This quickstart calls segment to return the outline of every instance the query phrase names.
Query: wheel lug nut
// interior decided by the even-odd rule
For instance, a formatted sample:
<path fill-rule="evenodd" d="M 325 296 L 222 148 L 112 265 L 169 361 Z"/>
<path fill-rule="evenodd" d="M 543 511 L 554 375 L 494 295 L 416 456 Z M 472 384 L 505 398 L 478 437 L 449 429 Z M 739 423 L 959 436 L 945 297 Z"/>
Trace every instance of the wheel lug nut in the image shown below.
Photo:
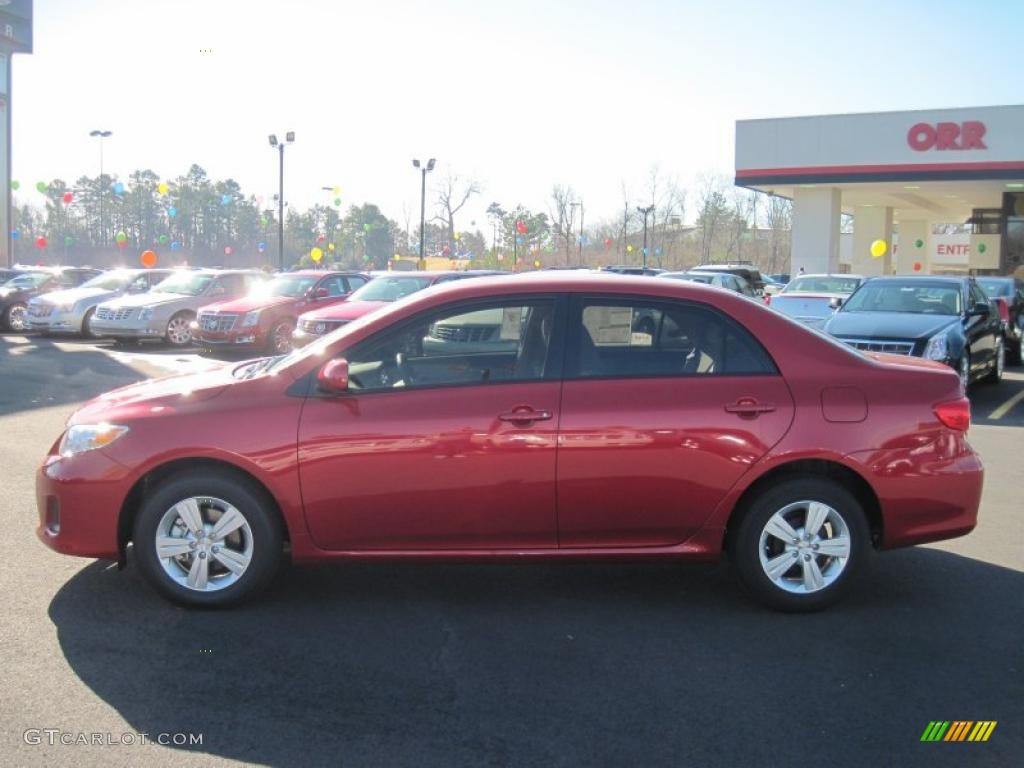
<path fill-rule="evenodd" d="M 819 545 L 818 543 L 814 543 L 812 546 L 812 549 L 816 551 L 819 549 Z"/>
<path fill-rule="evenodd" d="M 219 552 L 220 551 L 220 547 L 215 545 L 212 548 L 212 552 L 215 554 Z"/>
<path fill-rule="evenodd" d="M 205 559 L 206 557 L 206 553 L 204 552 L 199 552 L 199 558 L 201 559 Z"/>
<path fill-rule="evenodd" d="M 793 558 L 798 558 L 799 556 L 799 552 L 794 550 L 792 553 Z"/>
<path fill-rule="evenodd" d="M 804 555 L 804 560 L 806 561 L 810 561 L 811 559 L 811 555 L 807 554 Z"/>
<path fill-rule="evenodd" d="M 197 546 L 197 541 L 193 540 L 189 542 L 189 547 L 194 550 Z"/>

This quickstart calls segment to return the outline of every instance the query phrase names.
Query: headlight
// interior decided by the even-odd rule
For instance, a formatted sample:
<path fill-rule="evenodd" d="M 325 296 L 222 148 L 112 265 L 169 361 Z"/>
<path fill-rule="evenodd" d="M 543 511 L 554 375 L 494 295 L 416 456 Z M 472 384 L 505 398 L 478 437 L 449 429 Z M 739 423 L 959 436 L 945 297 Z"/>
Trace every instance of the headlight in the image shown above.
<path fill-rule="evenodd" d="M 104 423 L 92 425 L 76 425 L 69 428 L 62 439 L 59 448 L 59 453 L 64 457 L 70 457 L 83 452 L 104 447 L 112 443 L 130 430 L 127 426 L 108 424 Z"/>
<path fill-rule="evenodd" d="M 948 331 L 942 331 L 929 339 L 923 353 L 923 358 L 939 361 L 945 361 L 949 356 Z"/>
<path fill-rule="evenodd" d="M 143 308 L 140 313 L 140 320 L 149 320 L 153 315 L 153 308 Z"/>
<path fill-rule="evenodd" d="M 252 327 L 258 325 L 259 315 L 259 310 L 254 310 L 256 311 L 251 311 L 246 314 L 243 320 L 242 327 Z"/>

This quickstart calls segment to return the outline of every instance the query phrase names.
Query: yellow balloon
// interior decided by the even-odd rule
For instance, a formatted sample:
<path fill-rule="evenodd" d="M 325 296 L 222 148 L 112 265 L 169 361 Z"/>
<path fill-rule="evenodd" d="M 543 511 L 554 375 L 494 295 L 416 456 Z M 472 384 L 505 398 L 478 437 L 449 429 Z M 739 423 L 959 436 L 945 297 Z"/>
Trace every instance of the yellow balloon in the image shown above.
<path fill-rule="evenodd" d="M 457 241 L 460 239 L 460 235 L 457 231 L 453 236 L 456 241 Z"/>
<path fill-rule="evenodd" d="M 633 250 L 633 246 L 631 245 L 627 245 L 627 252 L 632 252 Z"/>
<path fill-rule="evenodd" d="M 535 260 L 534 263 L 535 268 L 539 268 L 541 267 L 541 263 L 540 260 Z"/>
<path fill-rule="evenodd" d="M 311 259 L 315 262 L 320 262 L 323 257 L 323 251 L 318 247 L 313 247 L 310 253 Z"/>
<path fill-rule="evenodd" d="M 337 195 L 340 194 L 340 187 L 338 186 L 334 186 L 332 190 L 333 194 Z"/>
<path fill-rule="evenodd" d="M 395 253 L 393 257 L 395 260 L 399 260 L 401 258 L 400 254 L 396 253 Z"/>
<path fill-rule="evenodd" d="M 328 250 L 332 252 L 335 251 L 335 245 L 333 242 L 328 244 Z"/>
<path fill-rule="evenodd" d="M 166 195 L 169 190 L 168 183 L 162 182 L 158 184 L 157 190 L 160 195 Z"/>
<path fill-rule="evenodd" d="M 883 240 L 879 239 L 872 242 L 870 248 L 870 253 L 873 258 L 880 258 L 887 252 L 887 243 Z"/>

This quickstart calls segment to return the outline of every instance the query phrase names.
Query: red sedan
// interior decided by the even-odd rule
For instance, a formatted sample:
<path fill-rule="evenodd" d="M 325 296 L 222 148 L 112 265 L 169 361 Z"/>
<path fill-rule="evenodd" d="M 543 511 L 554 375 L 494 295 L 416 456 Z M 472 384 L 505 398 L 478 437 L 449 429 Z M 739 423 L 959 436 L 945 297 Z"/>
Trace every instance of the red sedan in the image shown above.
<path fill-rule="evenodd" d="M 276 354 L 282 354 L 292 349 L 291 338 L 298 316 L 305 312 L 323 308 L 343 302 L 353 292 L 369 282 L 369 276 L 361 273 L 331 272 L 306 270 L 280 274 L 258 287 L 247 296 L 204 306 L 199 310 L 192 336 L 201 344 L 212 347 L 229 347 L 252 346 Z"/>
<path fill-rule="evenodd" d="M 838 598 L 864 569 L 872 551 L 965 535 L 975 527 L 984 471 L 965 436 L 971 416 L 956 373 L 939 363 L 853 350 L 739 295 L 684 282 L 601 275 L 550 273 L 457 283 L 408 297 L 289 354 L 130 386 L 102 395 L 75 412 L 38 472 L 39 539 L 60 553 L 124 560 L 131 541 L 134 560 L 161 595 L 188 605 L 225 605 L 253 595 L 271 581 L 287 547 L 293 561 L 360 559 L 713 559 L 728 551 L 743 585 L 760 600 L 782 610 L 817 610 Z"/>

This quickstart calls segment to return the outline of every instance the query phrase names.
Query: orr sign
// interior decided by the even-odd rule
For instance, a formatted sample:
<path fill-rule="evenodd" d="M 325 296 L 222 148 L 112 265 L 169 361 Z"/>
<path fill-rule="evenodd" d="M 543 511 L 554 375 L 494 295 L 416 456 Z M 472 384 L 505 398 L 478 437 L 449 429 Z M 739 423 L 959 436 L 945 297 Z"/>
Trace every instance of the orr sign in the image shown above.
<path fill-rule="evenodd" d="M 933 124 L 921 122 L 911 127 L 907 134 L 907 143 L 913 150 L 921 152 L 933 150 L 984 150 L 988 148 L 983 140 L 987 129 L 983 122 L 972 120 L 960 123 L 950 122 L 940 122 Z"/>

